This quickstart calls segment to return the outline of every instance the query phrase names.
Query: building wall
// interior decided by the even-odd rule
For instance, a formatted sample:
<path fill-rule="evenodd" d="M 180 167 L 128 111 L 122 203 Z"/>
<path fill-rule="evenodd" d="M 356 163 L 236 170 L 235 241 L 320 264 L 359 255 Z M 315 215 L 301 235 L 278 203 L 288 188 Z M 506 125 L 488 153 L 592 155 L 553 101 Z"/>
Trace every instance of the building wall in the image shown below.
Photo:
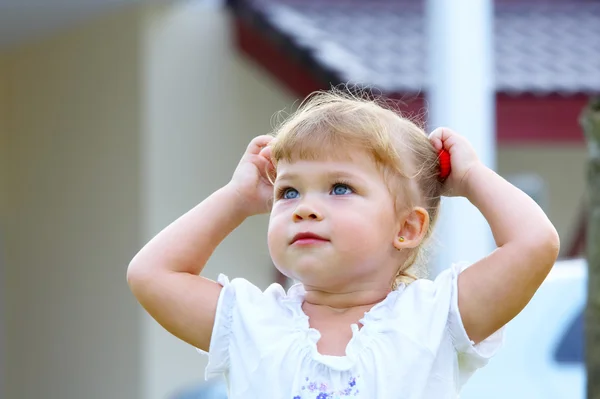
<path fill-rule="evenodd" d="M 6 271 L 5 246 L 5 238 L 7 233 L 6 216 L 7 211 L 8 181 L 8 131 L 9 127 L 8 114 L 8 85 L 6 61 L 0 54 L 0 397 L 6 397 L 6 380 L 5 376 L 6 370 L 6 332 L 5 311 L 7 300 L 6 296 L 5 275 Z"/>
<path fill-rule="evenodd" d="M 120 12 L 36 43 L 24 45 L 3 56 L 7 66 L 2 77 L 9 90 L 0 108 L 10 117 L 10 129 L 2 147 L 2 161 L 10 175 L 3 182 L 2 192 L 8 193 L 10 201 L 1 203 L 8 223 L 4 226 L 6 252 L 4 297 L 6 314 L 2 324 L 6 330 L 7 388 L 5 398 L 99 399 L 140 397 L 140 320 L 138 307 L 129 292 L 125 280 L 125 270 L 134 250 L 140 243 L 140 155 L 138 14 Z"/>
<path fill-rule="evenodd" d="M 5 188 L 8 180 L 8 156 L 9 120 L 9 99 L 8 86 L 9 82 L 7 57 L 3 57 L 0 53 L 0 212 L 6 208 L 8 199 L 7 198 L 8 193 Z M 4 221 L 4 213 L 0 213 L 0 221 Z"/>
<path fill-rule="evenodd" d="M 540 176 L 546 184 L 548 200 L 544 209 L 556 227 L 561 238 L 561 244 L 564 250 L 570 245 L 580 217 L 581 207 L 585 197 L 586 187 L 587 150 L 584 145 L 561 146 L 518 146 L 510 147 L 504 146 L 499 149 L 497 158 L 498 172 L 505 177 L 509 177 L 519 173 L 532 173 Z"/>

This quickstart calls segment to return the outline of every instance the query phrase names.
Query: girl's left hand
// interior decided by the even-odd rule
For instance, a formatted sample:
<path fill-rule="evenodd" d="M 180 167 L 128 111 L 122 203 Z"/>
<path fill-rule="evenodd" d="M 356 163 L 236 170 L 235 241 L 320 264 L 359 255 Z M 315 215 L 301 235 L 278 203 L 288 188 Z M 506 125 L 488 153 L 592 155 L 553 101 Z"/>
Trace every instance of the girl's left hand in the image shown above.
<path fill-rule="evenodd" d="M 480 161 L 474 149 L 466 138 L 447 128 L 437 128 L 430 134 L 429 138 L 437 152 L 444 149 L 450 153 L 451 165 L 451 172 L 444 184 L 445 186 L 444 196 L 460 196 L 467 197 L 469 192 L 468 177 L 472 170 L 484 165 Z"/>

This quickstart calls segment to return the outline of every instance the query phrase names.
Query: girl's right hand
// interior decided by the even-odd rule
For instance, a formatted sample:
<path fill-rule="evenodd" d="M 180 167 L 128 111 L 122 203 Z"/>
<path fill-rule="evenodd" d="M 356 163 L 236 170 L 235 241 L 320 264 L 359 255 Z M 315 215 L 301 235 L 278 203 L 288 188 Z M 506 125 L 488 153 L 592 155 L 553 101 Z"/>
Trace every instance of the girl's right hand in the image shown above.
<path fill-rule="evenodd" d="M 271 150 L 269 145 L 273 139 L 273 136 L 263 135 L 254 138 L 249 144 L 236 169 L 229 184 L 239 197 L 246 213 L 250 216 L 269 212 L 271 208 L 273 200 L 273 185 L 271 182 L 275 177 L 275 168 L 270 158 Z"/>

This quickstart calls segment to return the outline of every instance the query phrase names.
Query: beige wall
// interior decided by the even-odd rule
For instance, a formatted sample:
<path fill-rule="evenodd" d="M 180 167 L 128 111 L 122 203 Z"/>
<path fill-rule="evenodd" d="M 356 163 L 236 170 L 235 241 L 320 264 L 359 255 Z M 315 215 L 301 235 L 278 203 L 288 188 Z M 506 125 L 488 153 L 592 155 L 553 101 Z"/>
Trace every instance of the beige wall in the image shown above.
<path fill-rule="evenodd" d="M 11 69 L 5 77 L 10 89 L 9 105 L 11 126 L 8 148 L 10 169 L 9 193 L 11 200 L 7 233 L 6 307 L 8 383 L 6 399 L 139 398 L 140 323 L 138 309 L 125 284 L 125 270 L 134 248 L 139 245 L 140 157 L 138 15 L 123 12 L 38 43 L 23 46 L 5 56 Z"/>
<path fill-rule="evenodd" d="M 548 191 L 547 213 L 559 232 L 563 249 L 567 249 L 571 243 L 572 236 L 579 219 L 581 205 L 584 200 L 584 196 L 586 184 L 586 172 L 587 152 L 585 146 L 581 145 L 534 147 L 527 146 L 519 147 L 504 147 L 499 150 L 497 161 L 499 173 L 507 177 L 519 173 L 534 173 L 542 177 L 546 183 Z"/>
<path fill-rule="evenodd" d="M 9 82 L 8 57 L 5 57 L 0 54 L 0 222 L 4 220 L 2 211 L 7 208 L 7 193 L 6 188 L 8 176 L 8 149 L 9 123 L 9 101 L 8 84 Z"/>
<path fill-rule="evenodd" d="M 186 5 L 147 9 L 144 47 L 144 141 L 142 145 L 144 149 L 144 237 L 148 239 L 166 225 L 228 181 L 251 137 L 270 131 L 272 114 L 292 103 L 293 99 L 266 74 L 239 57 L 230 44 L 228 21 L 223 12 L 200 6 Z M 203 380 L 205 359 L 185 344 L 171 337 L 151 319 L 145 318 L 144 354 L 144 399 L 164 399 L 176 388 L 190 386 Z M 272 280 L 273 274 L 266 244 L 267 216 L 249 219 L 219 247 L 207 265 L 205 275 L 215 278 L 220 271 L 232 277 L 246 277 L 264 289 Z"/>
<path fill-rule="evenodd" d="M 6 380 L 5 376 L 6 368 L 6 328 L 5 315 L 6 301 L 5 270 L 6 266 L 5 253 L 5 244 L 4 239 L 7 233 L 6 218 L 7 209 L 8 165 L 8 130 L 9 126 L 8 115 L 8 91 L 7 69 L 5 57 L 0 54 L 0 397 L 6 397 L 5 386 L 6 388 Z"/>

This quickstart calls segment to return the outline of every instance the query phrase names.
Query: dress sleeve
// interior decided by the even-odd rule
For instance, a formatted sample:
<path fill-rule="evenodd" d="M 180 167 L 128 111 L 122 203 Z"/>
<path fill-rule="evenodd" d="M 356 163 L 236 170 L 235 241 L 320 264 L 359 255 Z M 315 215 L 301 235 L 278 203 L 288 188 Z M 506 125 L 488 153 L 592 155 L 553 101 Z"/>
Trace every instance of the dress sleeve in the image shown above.
<path fill-rule="evenodd" d="M 208 355 L 208 364 L 205 371 L 205 378 L 209 379 L 216 376 L 227 375 L 231 372 L 232 363 L 240 368 L 240 361 L 245 368 L 254 369 L 263 357 L 264 353 L 273 343 L 277 334 L 283 334 L 280 327 L 285 326 L 285 320 L 282 316 L 280 302 L 285 293 L 281 286 L 274 284 L 264 292 L 245 279 L 237 278 L 230 281 L 225 275 L 219 275 L 218 281 L 223 287 L 219 295 L 208 353 L 198 350 L 202 354 Z"/>
<path fill-rule="evenodd" d="M 230 337 L 232 333 L 232 326 L 233 310 L 236 300 L 236 295 L 235 288 L 229 281 L 227 276 L 220 274 L 217 281 L 223 286 L 218 299 L 214 323 L 208 352 L 198 349 L 200 353 L 208 356 L 208 364 L 205 371 L 205 378 L 208 379 L 225 373 L 229 369 L 230 356 L 229 351 Z"/>
<path fill-rule="evenodd" d="M 454 346 L 457 352 L 458 357 L 460 380 L 461 384 L 471 377 L 476 370 L 486 365 L 502 345 L 504 336 L 504 331 L 505 327 L 503 327 L 481 342 L 477 344 L 470 340 L 465 329 L 459 310 L 458 303 L 458 275 L 468 267 L 468 264 L 463 263 L 453 265 L 450 269 L 443 272 L 438 278 L 446 282 L 451 284 L 451 296 L 447 326 Z"/>

